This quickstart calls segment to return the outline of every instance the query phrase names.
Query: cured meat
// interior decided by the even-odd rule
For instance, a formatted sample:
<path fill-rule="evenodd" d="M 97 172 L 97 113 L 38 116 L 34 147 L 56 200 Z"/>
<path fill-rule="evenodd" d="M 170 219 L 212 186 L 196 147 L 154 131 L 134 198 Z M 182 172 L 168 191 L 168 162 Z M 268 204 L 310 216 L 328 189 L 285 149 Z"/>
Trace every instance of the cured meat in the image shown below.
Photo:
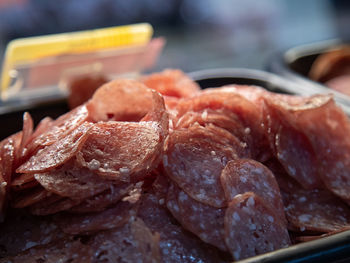
<path fill-rule="evenodd" d="M 52 118 L 50 117 L 44 117 L 39 123 L 35 129 L 32 135 L 32 139 L 35 138 L 36 138 L 45 132 L 52 127 L 54 122 Z"/>
<path fill-rule="evenodd" d="M 106 77 L 102 75 L 96 75 L 94 76 L 87 76 L 78 78 L 73 80 L 68 86 L 69 91 L 68 102 L 69 108 L 72 109 L 84 103 L 89 100 L 97 89 L 108 81 Z"/>
<path fill-rule="evenodd" d="M 322 182 L 319 175 L 317 155 L 309 139 L 305 134 L 303 127 L 298 127 L 296 122 L 287 118 L 286 119 L 287 112 L 283 112 L 283 108 L 278 109 L 273 105 L 271 105 L 271 99 L 266 99 L 265 118 L 265 125 L 269 140 L 275 156 L 284 167 L 288 174 L 300 183 L 301 186 L 307 189 L 319 188 L 322 187 Z"/>
<path fill-rule="evenodd" d="M 204 111 L 198 112 L 189 111 L 180 117 L 175 126 L 176 129 L 187 128 L 194 124 L 198 123 L 202 126 L 207 126 L 205 125 L 211 124 L 226 130 L 237 137 L 243 144 L 250 140 L 250 136 L 245 131 L 243 124 L 239 121 L 236 115 L 228 111 L 222 110 L 217 110 L 205 109 Z"/>
<path fill-rule="evenodd" d="M 12 135 L 0 143 L 0 224 L 4 218 L 4 211 L 6 207 L 6 203 L 9 189 L 9 184 L 11 183 L 11 179 L 15 160 L 16 154 L 16 145 L 15 136 L 17 135 Z"/>
<path fill-rule="evenodd" d="M 348 135 L 350 131 L 350 122 L 345 114 L 335 103 L 331 96 L 323 95 L 316 95 L 309 98 L 299 99 L 299 103 L 291 103 L 287 101 L 269 102 L 269 106 L 283 116 L 287 120 L 293 123 L 303 131 L 311 143 L 317 158 L 317 165 L 319 176 L 327 188 L 346 201 L 350 203 L 350 139 Z"/>
<path fill-rule="evenodd" d="M 135 203 L 131 203 L 127 201 L 120 201 L 115 205 L 101 212 L 95 213 L 86 214 L 78 215 L 70 215 L 64 214 L 60 216 L 56 219 L 57 223 L 65 233 L 74 235 L 79 234 L 90 234 L 101 230 L 105 230 L 115 228 L 122 226 L 129 220 L 131 216 L 136 215 L 136 210 L 137 206 Z"/>
<path fill-rule="evenodd" d="M 47 124 L 43 123 L 46 127 L 46 131 L 44 126 L 42 129 L 42 133 L 28 143 L 27 148 L 27 152 L 26 152 L 28 156 L 35 154 L 38 150 L 55 143 L 78 127 L 83 123 L 88 120 L 88 112 L 85 105 L 78 107 L 71 111 L 61 116 L 50 124 L 49 120 Z"/>
<path fill-rule="evenodd" d="M 54 262 L 58 261 L 83 262 L 228 262 L 267 252 L 290 245 L 290 236 L 296 243 L 350 229 L 350 207 L 340 199 L 350 202 L 350 142 L 348 138 L 350 122 L 329 96 L 320 95 L 307 98 L 274 94 L 257 87 L 237 85 L 203 91 L 182 73 L 177 71 L 166 71 L 142 79 L 146 85 L 133 80 L 116 80 L 103 85 L 85 105 L 79 106 L 56 120 L 44 119 L 34 131 L 30 115 L 25 113 L 22 131 L 0 142 L 0 212 L 9 204 L 9 219 L 26 212 L 41 216 L 27 219 L 35 225 L 27 235 L 20 226 L 18 232 L 10 220 L 3 224 L 15 233 L 25 237 L 11 239 L 4 228 L 4 237 L 0 236 L 0 255 L 7 261 L 20 262 Z M 37 230 L 41 223 L 50 229 L 45 232 Z M 10 243 L 8 253 L 1 242 Z M 19 217 L 13 224 L 21 224 Z"/>
<path fill-rule="evenodd" d="M 134 185 L 126 183 L 127 184 L 112 185 L 112 183 L 108 189 L 101 193 L 84 200 L 83 202 L 78 205 L 71 208 L 68 212 L 76 213 L 80 213 L 97 212 L 105 210 L 109 206 L 118 202 L 124 196 L 133 189 Z"/>
<path fill-rule="evenodd" d="M 50 196 L 46 199 L 41 200 L 41 201 L 29 206 L 29 211 L 34 215 L 42 216 L 56 214 L 56 213 L 68 210 L 82 202 L 81 200 L 73 200 L 69 198 L 59 197 L 61 196 L 52 195 L 54 196 Z"/>
<path fill-rule="evenodd" d="M 302 232 L 306 231 L 321 232 L 333 232 L 350 226 L 350 210 L 348 206 L 339 199 L 326 190 L 308 190 L 298 189 L 291 193 L 283 192 L 283 198 L 285 205 L 285 211 L 287 219 L 289 223 L 289 229 Z"/>
<path fill-rule="evenodd" d="M 179 102 L 177 106 L 179 117 L 190 111 L 201 112 L 207 109 L 224 111 L 228 111 L 235 115 L 244 128 L 240 133 L 243 134 L 249 134 L 252 141 L 246 141 L 246 143 L 250 143 L 249 148 L 253 150 L 252 155 L 259 160 L 264 161 L 269 157 L 266 151 L 269 148 L 261 125 L 262 117 L 261 110 L 259 106 L 245 98 L 237 92 L 237 88 L 224 88 L 207 89 L 195 96 L 188 99 L 184 99 Z"/>
<path fill-rule="evenodd" d="M 23 125 L 21 141 L 20 146 L 18 149 L 18 153 L 16 154 L 20 160 L 24 155 L 25 157 L 26 151 L 26 146 L 30 140 L 32 136 L 33 132 L 33 125 L 34 127 L 33 121 L 31 115 L 27 112 L 25 112 L 23 116 Z"/>
<path fill-rule="evenodd" d="M 163 95 L 168 96 L 182 98 L 190 97 L 199 92 L 200 90 L 199 85 L 192 80 L 186 75 L 182 71 L 173 69 L 167 69 L 159 73 L 154 73 L 150 75 L 142 77 L 141 80 L 148 87 L 157 91 Z"/>
<path fill-rule="evenodd" d="M 12 180 L 11 184 L 11 188 L 15 191 L 17 191 L 25 189 L 30 188 L 37 185 L 39 183 L 35 180 L 34 175 L 35 174 L 20 174 Z"/>
<path fill-rule="evenodd" d="M 242 195 L 236 195 L 230 203 L 226 211 L 224 219 L 225 233 L 225 242 L 230 252 L 235 260 L 245 259 L 245 258 L 268 252 L 281 248 L 286 247 L 290 245 L 290 240 L 287 229 L 276 213 L 266 206 L 264 201 L 252 192 L 248 192 Z"/>
<path fill-rule="evenodd" d="M 94 252 L 90 250 L 88 246 L 83 244 L 80 240 L 76 240 L 68 238 L 66 239 L 61 239 L 46 245 L 40 246 L 36 246 L 21 253 L 12 257 L 7 257 L 0 260 L 1 263 L 9 262 L 18 263 L 31 263 L 46 262 L 44 263 L 65 262 L 77 263 L 84 262 L 91 262 L 91 254 Z"/>
<path fill-rule="evenodd" d="M 102 192 L 110 187 L 111 182 L 101 177 L 92 171 L 86 168 L 82 168 L 76 165 L 75 159 L 71 161 L 58 168 L 46 173 L 38 173 L 34 175 L 35 179 L 48 191 L 54 193 L 63 197 L 68 197 L 72 199 L 79 200 L 83 200 L 87 198 L 95 195 Z"/>
<path fill-rule="evenodd" d="M 163 158 L 164 169 L 171 180 L 175 181 L 179 186 L 182 189 L 193 198 L 200 202 L 216 207 L 224 207 L 226 202 L 219 179 L 221 171 L 229 160 L 238 158 L 242 147 L 235 137 L 230 134 L 224 134 L 229 136 L 228 138 L 222 137 L 219 133 L 198 125 L 192 125 L 189 129 L 175 130 L 170 136 L 168 144 L 168 149 Z"/>
<path fill-rule="evenodd" d="M 83 145 L 87 139 L 89 135 L 89 130 L 93 127 L 92 123 L 85 122 L 65 137 L 57 141 L 53 144 L 44 148 L 34 155 L 26 162 L 17 168 L 16 172 L 21 173 L 40 173 L 47 172 L 65 163 L 77 153 Z"/>
<path fill-rule="evenodd" d="M 168 116 L 165 110 L 164 101 L 158 93 L 151 91 L 151 101 L 153 101 L 152 107 L 143 118 L 140 122 L 127 122 L 113 121 L 97 123 L 92 130 L 91 134 L 78 155 L 78 160 L 81 165 L 93 170 L 102 175 L 115 180 L 127 181 L 132 180 L 141 180 L 153 169 L 157 167 L 164 149 L 164 142 L 168 132 Z M 148 90 L 145 86 L 141 88 Z M 131 81 L 130 85 L 134 84 Z"/>
<path fill-rule="evenodd" d="M 151 263 L 160 262 L 159 239 L 159 235 L 153 234 L 141 219 L 136 218 L 136 220 L 132 220 L 121 228 L 111 231 L 100 232 L 93 240 L 91 247 L 93 254 L 92 262 L 135 262 L 139 261 L 147 263 Z"/>
<path fill-rule="evenodd" d="M 221 208 L 216 208 L 201 203 L 193 199 L 183 191 L 174 185 L 169 188 L 167 199 L 167 207 L 175 218 L 178 220 L 183 227 L 196 235 L 202 240 L 224 251 L 226 250 L 223 237 L 224 229 L 223 223 L 224 219 L 225 209 Z"/>
<path fill-rule="evenodd" d="M 220 262 L 220 255 L 216 249 L 202 242 L 200 239 L 183 229 L 168 212 L 165 206 L 164 199 L 158 200 L 154 194 L 146 194 L 142 196 L 138 217 L 140 217 L 151 231 L 159 233 L 160 237 L 159 244 L 162 262 L 183 262 L 187 263 L 198 262 Z"/>
<path fill-rule="evenodd" d="M 19 253 L 34 247 L 48 244 L 64 237 L 65 235 L 51 219 L 50 217 L 37 217 L 29 214 L 24 210 L 17 209 L 15 210 L 9 210 L 5 221 L 0 226 L 0 248 L 1 246 L 0 254 L 0 262 L 4 262 L 1 259 L 5 256 L 14 256 Z"/>
<path fill-rule="evenodd" d="M 92 130 L 90 135 L 80 152 L 78 158 L 78 162 L 83 166 L 99 174 L 114 180 L 127 182 L 131 179 L 135 179 L 138 174 L 142 177 L 158 165 L 163 148 L 163 144 L 161 140 L 158 132 L 152 124 L 145 123 L 117 122 L 105 122 L 97 123 Z"/>
<path fill-rule="evenodd" d="M 104 231 L 92 236 L 88 236 L 84 238 L 74 238 L 64 237 L 58 238 L 53 242 L 40 246 L 35 246 L 15 256 L 11 256 L 0 260 L 0 262 L 9 262 L 19 263 L 28 262 L 32 263 L 43 262 L 109 262 L 135 262 L 139 261 L 149 263 L 160 262 L 160 258 L 158 244 L 158 236 L 151 233 L 151 232 L 140 219 L 136 219 L 129 222 L 123 226 L 114 230 Z"/>
<path fill-rule="evenodd" d="M 253 192 L 264 200 L 264 202 L 274 209 L 282 222 L 286 222 L 283 203 L 279 188 L 275 178 L 271 171 L 265 166 L 257 161 L 246 159 L 241 159 L 237 160 L 233 160 L 228 162 L 221 174 L 220 178 L 227 201 L 229 202 L 234 199 L 235 195 L 242 194 L 246 192 Z"/>
<path fill-rule="evenodd" d="M 12 202 L 12 206 L 16 208 L 21 208 L 29 206 L 34 204 L 46 198 L 50 193 L 40 186 L 39 186 L 29 190 L 29 192 L 23 193 L 15 198 L 16 199 Z"/>
<path fill-rule="evenodd" d="M 147 112 L 151 110 L 152 106 L 152 90 L 141 83 L 133 80 L 115 80 L 105 84 L 96 91 L 91 99 L 87 104 L 87 108 L 89 112 L 89 116 L 95 121 L 107 121 L 111 120 L 118 121 L 138 121 L 145 116 Z"/>

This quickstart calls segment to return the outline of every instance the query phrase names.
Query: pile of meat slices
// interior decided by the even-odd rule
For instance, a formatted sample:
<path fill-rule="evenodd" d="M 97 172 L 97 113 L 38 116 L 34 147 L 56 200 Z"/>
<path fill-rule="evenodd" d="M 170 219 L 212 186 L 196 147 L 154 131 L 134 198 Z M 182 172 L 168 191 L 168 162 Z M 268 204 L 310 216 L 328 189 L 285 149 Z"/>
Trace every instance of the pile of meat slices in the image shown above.
<path fill-rule="evenodd" d="M 350 224 L 350 123 L 347 117 L 334 102 L 331 96 L 319 95 L 308 97 L 275 94 L 258 87 L 234 85 L 203 90 L 179 70 L 166 70 L 137 80 L 116 80 L 106 83 L 96 91 L 90 100 L 55 120 L 46 117 L 33 130 L 33 121 L 28 113 L 24 114 L 23 130 L 1 141 L 0 164 L 1 177 L 0 200 L 2 216 L 5 220 L 0 226 L 0 262 L 133 262 L 228 262 L 283 248 L 295 243 L 314 239 L 348 229 Z"/>

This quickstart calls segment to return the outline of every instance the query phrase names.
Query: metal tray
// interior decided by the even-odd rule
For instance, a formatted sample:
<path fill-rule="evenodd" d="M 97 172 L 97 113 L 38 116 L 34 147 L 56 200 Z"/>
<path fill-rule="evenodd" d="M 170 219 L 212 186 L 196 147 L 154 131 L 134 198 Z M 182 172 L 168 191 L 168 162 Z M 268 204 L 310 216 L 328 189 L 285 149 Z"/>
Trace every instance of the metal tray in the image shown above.
<path fill-rule="evenodd" d="M 308 78 L 309 72 L 313 63 L 317 57 L 325 52 L 342 44 L 340 40 L 335 39 L 326 41 L 303 45 L 291 48 L 285 51 L 273 54 L 267 64 L 267 70 L 273 73 L 277 74 L 298 84 L 313 93 L 333 93 L 335 99 L 343 108 L 349 116 L 350 101 L 350 97 L 346 95 L 329 88 L 322 84 L 314 81 Z"/>
<path fill-rule="evenodd" d="M 287 263 L 302 262 L 308 263 L 315 262 L 334 262 L 341 263 L 350 262 L 350 231 L 346 231 L 332 236 L 317 240 L 299 244 L 255 257 L 240 261 L 240 263 L 262 263 L 289 262 Z M 310 95 L 310 91 L 302 86 L 268 72 L 248 69 L 230 68 L 226 69 L 203 70 L 188 74 L 197 81 L 202 88 L 218 87 L 223 85 L 234 84 L 243 84 L 260 86 L 268 90 L 281 93 L 293 94 Z M 22 116 L 24 111 L 29 111 L 36 123 L 46 116 L 56 117 L 67 111 L 68 107 L 64 98 L 59 98 L 55 100 L 23 105 L 14 105 L 3 107 L 0 112 L 0 120 L 3 125 L 1 132 L 1 139 L 20 130 L 22 125 Z"/>

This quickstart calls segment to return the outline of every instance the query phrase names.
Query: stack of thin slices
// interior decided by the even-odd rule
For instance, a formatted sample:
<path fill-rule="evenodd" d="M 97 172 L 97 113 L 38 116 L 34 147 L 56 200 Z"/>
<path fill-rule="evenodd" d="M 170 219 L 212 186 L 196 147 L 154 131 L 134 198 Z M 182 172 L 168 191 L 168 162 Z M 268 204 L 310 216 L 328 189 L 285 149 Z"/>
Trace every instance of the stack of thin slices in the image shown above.
<path fill-rule="evenodd" d="M 348 229 L 350 222 L 350 121 L 329 95 L 317 95 L 310 97 L 275 94 L 258 87 L 234 85 L 202 90 L 180 70 L 166 70 L 135 80 L 116 80 L 103 84 L 89 100 L 57 119 L 45 118 L 33 130 L 33 121 L 28 112 L 24 114 L 22 130 L 2 141 L 0 153 L 1 189 L 0 199 L 3 221 L 0 225 L 0 262 L 226 262 L 242 259 L 292 245 L 296 243 L 315 239 Z"/>

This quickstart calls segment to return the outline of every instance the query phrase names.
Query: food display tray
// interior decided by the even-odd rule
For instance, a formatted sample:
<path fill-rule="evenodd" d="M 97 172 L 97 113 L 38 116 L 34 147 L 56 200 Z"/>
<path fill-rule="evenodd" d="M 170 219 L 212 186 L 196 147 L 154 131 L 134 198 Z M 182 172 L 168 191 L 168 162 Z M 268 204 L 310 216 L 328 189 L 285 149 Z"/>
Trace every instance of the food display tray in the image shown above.
<path fill-rule="evenodd" d="M 247 259 L 239 261 L 241 263 L 248 263 L 301 262 L 328 262 L 334 262 L 341 263 L 350 262 L 350 231 L 346 231 L 341 233 L 313 241 L 302 243 L 272 252 Z M 271 73 L 251 69 L 229 68 L 225 69 L 218 69 L 197 71 L 189 74 L 202 88 L 212 88 L 232 84 L 240 84 L 260 86 L 270 91 L 288 94 L 311 95 L 310 89 L 305 89 L 303 86 Z M 67 111 L 68 107 L 65 98 L 56 98 L 58 99 L 47 100 L 42 102 L 28 103 L 21 105 L 0 105 L 0 119 L 2 126 L 0 135 L 2 139 L 18 131 L 22 128 L 22 117 L 24 112 L 28 110 L 37 124 L 43 117 L 48 116 L 55 118 Z"/>
<path fill-rule="evenodd" d="M 277 74 L 298 84 L 309 90 L 312 93 L 333 93 L 334 97 L 338 104 L 340 104 L 349 116 L 350 101 L 350 97 L 327 87 L 321 83 L 311 80 L 308 76 L 313 63 L 319 55 L 320 55 L 331 49 L 343 44 L 340 40 L 333 40 L 323 41 L 294 47 L 287 50 L 272 55 L 267 63 L 267 70 L 273 73 Z"/>

